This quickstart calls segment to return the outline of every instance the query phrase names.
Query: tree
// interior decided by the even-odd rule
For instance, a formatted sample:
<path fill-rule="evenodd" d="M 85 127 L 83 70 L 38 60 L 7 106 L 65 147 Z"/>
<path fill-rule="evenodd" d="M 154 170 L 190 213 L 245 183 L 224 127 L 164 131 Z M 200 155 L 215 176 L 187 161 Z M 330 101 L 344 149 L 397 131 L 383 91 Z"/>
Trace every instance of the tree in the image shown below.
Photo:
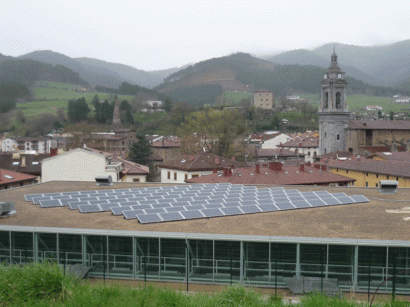
<path fill-rule="evenodd" d="M 150 144 L 148 140 L 146 139 L 144 135 L 137 135 L 137 142 L 134 142 L 130 147 L 129 153 L 129 157 L 131 161 L 136 163 L 148 166 L 150 163 L 150 158 L 152 153 L 152 149 Z"/>
<path fill-rule="evenodd" d="M 88 106 L 84 97 L 82 97 L 83 98 L 69 100 L 68 103 L 68 116 L 69 120 L 73 122 L 77 122 L 86 119 L 90 110 Z"/>
<path fill-rule="evenodd" d="M 394 113 L 392 110 L 390 113 L 390 120 L 394 120 Z"/>
<path fill-rule="evenodd" d="M 188 148 L 190 152 L 182 152 L 189 154 L 194 150 L 195 146 L 198 150 L 202 150 L 204 148 L 215 154 L 227 157 L 232 157 L 235 153 L 235 147 L 234 143 L 235 137 L 244 133 L 245 131 L 245 124 L 242 115 L 236 111 L 225 111 L 210 109 L 204 109 L 206 110 L 194 112 L 188 115 L 185 123 L 182 124 L 179 134 L 181 135 L 184 143 L 183 150 Z"/>
<path fill-rule="evenodd" d="M 0 112 L 5 113 L 15 108 L 16 106 L 16 100 L 23 97 L 27 99 L 31 97 L 30 92 L 27 86 L 21 84 L 10 82 L 0 82 Z"/>
<path fill-rule="evenodd" d="M 171 112 L 173 105 L 172 101 L 171 99 L 167 97 L 164 102 L 164 109 L 167 113 Z"/>
<path fill-rule="evenodd" d="M 134 120 L 132 114 L 132 110 L 130 105 L 128 101 L 127 100 L 123 100 L 120 105 L 120 110 L 121 122 L 124 124 L 134 124 Z"/>

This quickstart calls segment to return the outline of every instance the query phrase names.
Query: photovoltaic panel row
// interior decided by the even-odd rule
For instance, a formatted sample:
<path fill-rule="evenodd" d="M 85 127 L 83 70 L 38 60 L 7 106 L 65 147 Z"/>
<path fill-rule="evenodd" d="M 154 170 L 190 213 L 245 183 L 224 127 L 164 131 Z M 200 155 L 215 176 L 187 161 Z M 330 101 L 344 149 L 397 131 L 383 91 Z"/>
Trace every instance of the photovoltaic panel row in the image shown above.
<path fill-rule="evenodd" d="M 301 192 L 295 189 L 286 190 L 282 187 L 276 188 L 257 189 L 256 187 L 246 187 L 242 185 L 233 185 L 228 184 L 209 184 L 182 186 L 160 187 L 92 191 L 39 194 L 26 195 L 25 199 L 46 208 L 68 206 L 72 209 L 77 209 L 82 213 L 110 211 L 115 215 L 123 214 L 125 218 L 141 218 L 141 222 L 147 220 L 154 219 L 158 222 L 163 221 L 243 214 L 273 211 L 356 203 L 368 202 L 367 198 L 361 195 L 348 196 L 344 193 L 330 193 L 326 191 L 306 192 Z M 159 217 L 153 217 L 156 213 Z M 145 215 L 150 216 L 145 219 Z"/>

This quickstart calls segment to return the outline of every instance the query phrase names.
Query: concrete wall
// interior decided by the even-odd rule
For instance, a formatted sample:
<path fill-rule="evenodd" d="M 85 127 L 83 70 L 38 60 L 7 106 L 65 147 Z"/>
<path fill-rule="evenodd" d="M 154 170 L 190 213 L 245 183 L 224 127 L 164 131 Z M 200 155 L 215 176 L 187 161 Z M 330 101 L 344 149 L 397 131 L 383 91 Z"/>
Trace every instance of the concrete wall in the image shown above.
<path fill-rule="evenodd" d="M 84 150 L 73 150 L 64 154 L 55 156 L 55 157 L 43 160 L 42 165 L 42 182 L 46 182 L 55 180 L 70 181 L 95 181 L 95 177 L 99 175 L 106 175 L 106 160 L 104 156 L 88 152 Z M 116 177 L 112 176 L 113 181 L 116 181 Z"/>

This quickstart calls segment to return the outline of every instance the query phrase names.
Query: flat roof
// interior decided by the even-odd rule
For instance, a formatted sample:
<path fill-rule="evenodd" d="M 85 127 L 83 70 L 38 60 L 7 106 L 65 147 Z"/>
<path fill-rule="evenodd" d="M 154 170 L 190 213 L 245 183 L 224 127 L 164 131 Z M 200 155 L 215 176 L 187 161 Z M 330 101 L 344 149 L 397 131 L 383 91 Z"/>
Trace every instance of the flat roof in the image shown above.
<path fill-rule="evenodd" d="M 6 226 L 27 227 L 47 227 L 73 229 L 73 233 L 79 229 L 119 232 L 124 231 L 162 233 L 208 235 L 219 237 L 226 235 L 271 237 L 316 238 L 331 238 L 336 242 L 340 239 L 361 240 L 397 240 L 409 241 L 410 235 L 410 221 L 404 220 L 410 213 L 402 209 L 410 205 L 410 189 L 401 188 L 394 194 L 382 194 L 375 188 L 335 187 L 305 186 L 284 186 L 285 189 L 297 189 L 302 192 L 326 190 L 332 193 L 344 192 L 348 195 L 363 195 L 369 199 L 369 203 L 364 203 L 293 210 L 199 219 L 195 220 L 178 221 L 149 224 L 142 224 L 135 220 L 127 220 L 120 216 L 114 216 L 110 212 L 88 213 L 81 213 L 77 210 L 72 210 L 68 207 L 44 208 L 26 201 L 23 195 L 45 193 L 113 189 L 133 188 L 166 185 L 153 183 L 116 183 L 109 187 L 97 187 L 95 182 L 68 182 L 55 181 L 9 190 L 0 191 L 0 201 L 12 201 L 16 206 L 17 214 L 8 218 L 0 219 L 0 230 Z"/>

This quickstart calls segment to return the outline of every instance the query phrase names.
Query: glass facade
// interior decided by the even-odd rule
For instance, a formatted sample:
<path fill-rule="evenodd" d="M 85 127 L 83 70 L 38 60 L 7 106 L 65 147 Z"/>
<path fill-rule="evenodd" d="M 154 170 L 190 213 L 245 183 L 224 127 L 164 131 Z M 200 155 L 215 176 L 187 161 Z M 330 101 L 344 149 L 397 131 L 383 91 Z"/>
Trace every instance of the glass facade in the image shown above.
<path fill-rule="evenodd" d="M 0 261 L 8 263 L 20 263 L 48 261 L 55 261 L 63 265 L 81 264 L 91 268 L 88 276 L 148 280 L 158 280 L 182 282 L 199 282 L 225 284 L 241 283 L 256 286 L 281 287 L 286 286 L 283 278 L 297 276 L 323 278 L 333 283 L 343 290 L 369 291 L 373 292 L 379 287 L 380 291 L 388 292 L 407 293 L 410 289 L 410 256 L 409 247 L 387 246 L 342 245 L 326 243 L 320 244 L 312 244 L 292 242 L 288 243 L 271 241 L 252 241 L 244 239 L 206 239 L 148 237 L 141 237 L 129 235 L 96 235 L 88 233 L 79 234 L 27 231 L 14 231 L 0 230 Z"/>

